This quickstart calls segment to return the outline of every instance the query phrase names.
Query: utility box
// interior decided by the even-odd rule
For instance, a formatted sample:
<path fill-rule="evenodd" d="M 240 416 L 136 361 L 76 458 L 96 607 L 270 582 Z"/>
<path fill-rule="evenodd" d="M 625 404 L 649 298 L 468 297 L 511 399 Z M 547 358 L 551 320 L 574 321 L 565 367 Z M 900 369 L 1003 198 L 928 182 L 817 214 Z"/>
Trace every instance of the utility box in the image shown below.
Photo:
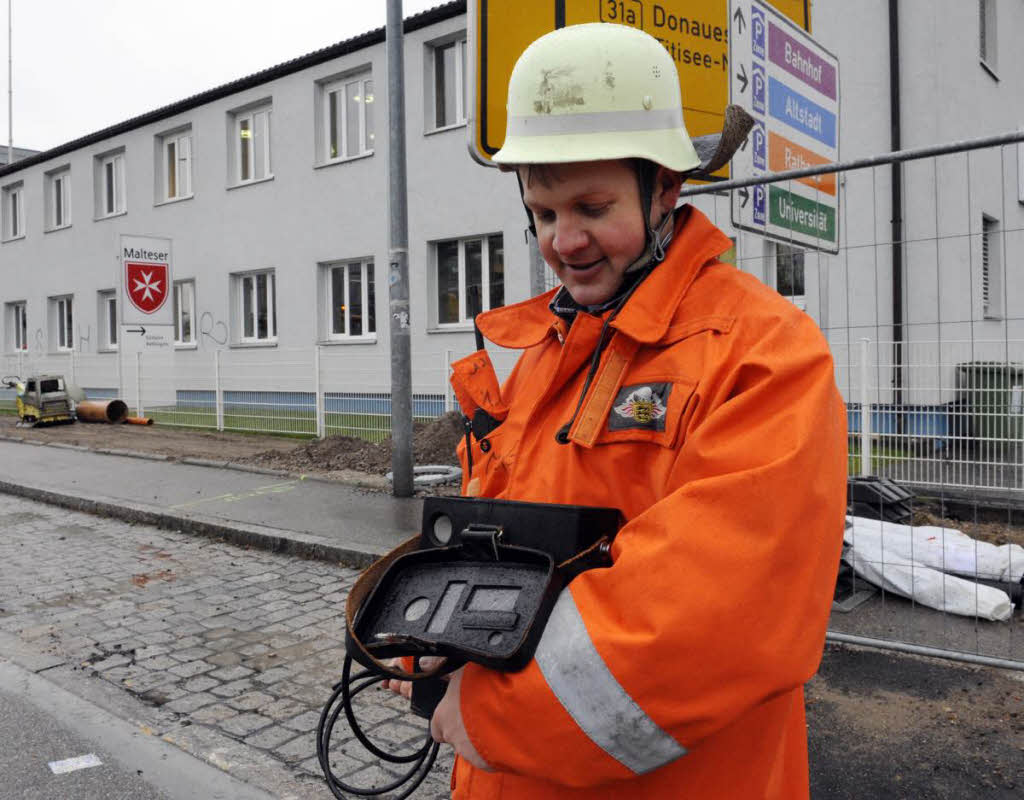
<path fill-rule="evenodd" d="M 1017 363 L 986 361 L 959 363 L 956 369 L 956 380 L 958 404 L 968 415 L 971 437 L 982 443 L 992 445 L 1020 443 L 1024 430 L 1024 365 Z"/>

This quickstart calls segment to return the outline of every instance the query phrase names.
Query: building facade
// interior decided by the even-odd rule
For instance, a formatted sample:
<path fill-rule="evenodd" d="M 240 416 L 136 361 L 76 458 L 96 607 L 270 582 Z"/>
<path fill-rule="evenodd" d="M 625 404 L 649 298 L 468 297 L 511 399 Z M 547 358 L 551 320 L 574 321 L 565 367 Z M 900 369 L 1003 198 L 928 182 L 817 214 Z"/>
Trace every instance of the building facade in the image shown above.
<path fill-rule="evenodd" d="M 8 364 L 81 353 L 92 370 L 79 381 L 99 393 L 126 392 L 131 381 L 119 338 L 120 234 L 162 236 L 172 239 L 175 346 L 158 368 L 165 381 L 161 403 L 205 388 L 214 353 L 227 350 L 239 389 L 272 392 L 308 391 L 308 353 L 327 360 L 338 391 L 388 392 L 388 305 L 387 86 L 383 30 L 377 30 L 0 168 L 0 344 Z M 1015 309 L 1024 306 L 1024 192 L 1016 148 L 1002 148 L 903 166 L 900 245 L 894 248 L 891 168 L 844 173 L 840 180 L 840 253 L 821 254 L 731 229 L 728 197 L 711 193 L 692 200 L 736 239 L 735 262 L 794 300 L 816 319 L 835 346 L 843 389 L 852 391 L 847 368 L 855 341 L 892 342 L 897 320 L 905 342 L 940 348 L 942 340 L 1003 343 L 996 356 L 972 346 L 970 358 L 1024 359 L 1024 327 Z M 530 296 L 530 249 L 514 177 L 478 165 L 467 155 L 467 62 L 465 3 L 456 1 L 407 19 L 405 44 L 410 286 L 414 393 L 443 394 L 447 362 L 473 349 L 472 316 L 476 312 Z M 892 74 L 896 73 L 902 149 L 1015 130 L 1024 123 L 1023 54 L 1012 44 L 1024 34 L 1024 7 L 1014 0 L 981 0 L 980 4 L 921 0 L 816 1 L 812 4 L 813 35 L 841 61 L 841 160 L 889 152 L 893 142 Z M 946 374 L 920 386 L 914 403 L 950 400 L 955 380 Z M 899 60 L 892 64 L 892 5 L 899 10 Z M 894 307 L 894 267 L 902 277 L 902 294 Z M 880 400 L 892 400 L 891 388 L 880 380 Z M 498 354 L 499 369 L 511 365 L 513 354 Z"/>

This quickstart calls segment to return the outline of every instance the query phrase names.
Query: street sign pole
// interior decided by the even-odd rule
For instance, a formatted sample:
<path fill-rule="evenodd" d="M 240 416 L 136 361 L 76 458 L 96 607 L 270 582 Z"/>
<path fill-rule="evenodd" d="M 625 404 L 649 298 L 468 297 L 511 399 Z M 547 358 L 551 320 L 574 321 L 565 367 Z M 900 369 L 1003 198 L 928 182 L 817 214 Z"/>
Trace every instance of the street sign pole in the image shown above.
<path fill-rule="evenodd" d="M 409 289 L 408 282 L 408 240 L 403 38 L 402 0 L 387 0 L 386 45 L 388 88 L 389 148 L 389 307 L 391 372 L 392 490 L 395 497 L 410 497 L 413 493 L 411 358 Z"/>

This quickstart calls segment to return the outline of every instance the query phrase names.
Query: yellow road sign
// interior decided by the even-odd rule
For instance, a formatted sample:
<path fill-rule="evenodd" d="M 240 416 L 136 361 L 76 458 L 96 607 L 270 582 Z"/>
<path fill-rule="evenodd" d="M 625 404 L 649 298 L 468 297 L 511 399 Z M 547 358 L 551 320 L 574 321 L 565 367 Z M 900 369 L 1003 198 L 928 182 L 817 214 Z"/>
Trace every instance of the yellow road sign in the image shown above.
<path fill-rule="evenodd" d="M 503 144 L 506 125 L 506 97 L 508 80 L 516 60 L 527 46 L 542 35 L 563 26 L 591 22 L 629 24 L 658 38 L 674 58 L 679 74 L 687 129 L 691 137 L 720 132 L 729 94 L 728 37 L 729 33 L 728 0 L 469 0 L 468 13 L 469 42 L 472 61 L 470 83 L 476 97 L 471 97 L 471 153 L 484 164 Z M 803 28 L 810 30 L 809 0 L 772 0 L 772 5 Z"/>

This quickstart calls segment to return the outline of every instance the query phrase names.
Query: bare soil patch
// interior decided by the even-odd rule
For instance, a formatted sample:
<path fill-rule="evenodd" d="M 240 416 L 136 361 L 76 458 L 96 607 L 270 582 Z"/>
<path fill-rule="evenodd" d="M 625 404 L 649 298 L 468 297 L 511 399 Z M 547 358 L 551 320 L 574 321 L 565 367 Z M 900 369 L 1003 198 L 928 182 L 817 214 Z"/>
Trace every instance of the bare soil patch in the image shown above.
<path fill-rule="evenodd" d="M 0 415 L 0 436 L 16 436 L 28 441 L 68 444 L 93 449 L 115 449 L 163 455 L 173 460 L 191 457 L 318 475 L 349 481 L 358 480 L 360 475 L 383 476 L 391 470 L 392 445 L 390 439 L 377 443 L 346 436 L 334 436 L 321 440 L 292 439 L 279 436 L 195 430 L 157 425 L 149 426 L 77 423 L 29 428 L 17 427 L 17 418 L 12 415 Z M 413 454 L 415 465 L 439 464 L 458 465 L 454 447 L 464 434 L 460 414 L 452 412 L 428 423 L 415 423 L 413 433 Z"/>

